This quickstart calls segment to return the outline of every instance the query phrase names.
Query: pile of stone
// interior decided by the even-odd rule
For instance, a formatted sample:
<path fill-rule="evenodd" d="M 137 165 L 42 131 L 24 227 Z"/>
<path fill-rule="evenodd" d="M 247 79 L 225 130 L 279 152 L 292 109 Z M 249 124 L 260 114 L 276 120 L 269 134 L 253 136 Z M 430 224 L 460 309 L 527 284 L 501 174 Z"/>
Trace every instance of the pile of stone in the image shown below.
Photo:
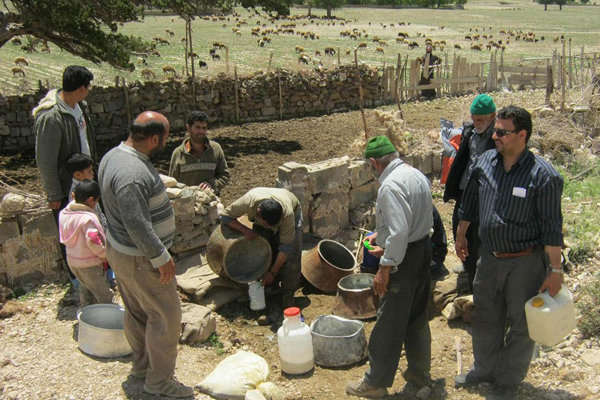
<path fill-rule="evenodd" d="M 167 193 L 171 201 L 174 211 L 176 219 L 176 235 L 170 251 L 175 254 L 181 254 L 195 250 L 205 246 L 211 233 L 217 226 L 219 222 L 219 212 L 223 207 L 219 199 L 211 189 L 201 189 L 196 186 L 186 186 L 178 182 L 173 178 L 166 176 L 160 176 L 167 187 Z"/>

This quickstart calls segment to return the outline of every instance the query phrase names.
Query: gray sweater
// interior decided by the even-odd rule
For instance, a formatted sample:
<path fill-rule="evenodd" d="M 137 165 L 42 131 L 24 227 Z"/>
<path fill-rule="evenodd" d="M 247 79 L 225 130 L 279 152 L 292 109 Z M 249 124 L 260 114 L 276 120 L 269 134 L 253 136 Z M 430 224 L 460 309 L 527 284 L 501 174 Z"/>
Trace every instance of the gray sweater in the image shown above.
<path fill-rule="evenodd" d="M 99 181 L 108 224 L 107 239 L 111 246 L 121 253 L 133 256 L 145 256 L 156 269 L 169 261 L 171 257 L 168 250 L 173 241 L 175 229 L 175 222 L 174 213 L 166 192 L 166 188 L 159 175 L 150 161 L 149 157 L 122 143 L 117 147 L 113 148 L 102 158 L 99 169 Z"/>

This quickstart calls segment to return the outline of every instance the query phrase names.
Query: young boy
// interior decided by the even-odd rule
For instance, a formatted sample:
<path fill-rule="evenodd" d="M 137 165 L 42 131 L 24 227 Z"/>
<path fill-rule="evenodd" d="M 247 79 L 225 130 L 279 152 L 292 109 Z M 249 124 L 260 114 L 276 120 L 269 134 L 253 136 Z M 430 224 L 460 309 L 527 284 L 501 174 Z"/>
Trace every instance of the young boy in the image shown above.
<path fill-rule="evenodd" d="M 86 154 L 80 153 L 74 153 L 67 159 L 66 168 L 67 172 L 72 176 L 72 184 L 69 196 L 69 202 L 73 201 L 73 195 L 75 187 L 82 181 L 86 179 L 94 180 L 95 176 L 93 166 L 93 161 L 91 157 Z M 116 286 L 114 271 L 107 266 L 105 269 L 107 279 L 111 288 L 115 288 Z M 107 224 L 105 216 L 98 203 L 95 208 L 95 211 L 103 228 L 106 229 Z"/>
<path fill-rule="evenodd" d="M 70 202 L 59 214 L 59 227 L 60 241 L 66 246 L 67 262 L 70 268 L 79 281 L 80 307 L 96 303 L 113 303 L 113 293 L 104 277 L 103 264 L 106 260 L 105 249 L 105 234 L 95 209 L 100 197 L 100 189 L 98 183 L 92 180 L 85 179 L 76 186 L 74 192 L 74 201 Z"/>

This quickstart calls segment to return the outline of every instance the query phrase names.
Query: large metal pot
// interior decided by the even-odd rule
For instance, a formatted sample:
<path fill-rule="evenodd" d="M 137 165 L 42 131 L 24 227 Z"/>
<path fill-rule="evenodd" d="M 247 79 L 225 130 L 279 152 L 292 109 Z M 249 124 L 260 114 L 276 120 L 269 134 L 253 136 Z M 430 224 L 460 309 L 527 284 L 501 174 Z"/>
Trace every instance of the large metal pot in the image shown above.
<path fill-rule="evenodd" d="M 355 363 L 364 359 L 368 354 L 366 334 L 365 335 L 364 324 L 360 321 L 348 319 L 332 315 L 322 315 L 312 322 L 310 329 L 311 329 L 314 358 L 315 363 L 324 367 L 337 367 L 349 365 Z"/>
<path fill-rule="evenodd" d="M 221 224 L 212 233 L 207 244 L 207 249 L 206 253 L 207 261 L 211 269 L 218 275 L 240 283 L 247 283 L 259 280 L 271 265 L 272 254 L 270 245 L 267 240 L 260 236 L 254 240 L 246 240 L 242 233 L 227 226 Z"/>
<path fill-rule="evenodd" d="M 130 354 L 132 350 L 125 336 L 123 323 L 124 313 L 124 308 L 116 304 L 97 304 L 84 307 L 78 311 L 77 316 L 79 321 L 78 334 L 78 343 L 79 347 L 83 352 L 93 356 L 109 358 L 122 357 Z"/>
<path fill-rule="evenodd" d="M 379 299 L 373 290 L 374 275 L 367 273 L 359 273 L 343 277 L 338 283 L 338 289 L 332 312 L 333 314 L 348 318 L 361 319 L 365 319 L 372 318 L 376 316 Z"/>
<path fill-rule="evenodd" d="M 343 277 L 353 273 L 356 262 L 354 255 L 344 246 L 336 241 L 324 239 L 319 242 L 317 246 L 304 254 L 302 258 L 301 268 L 303 276 L 315 287 L 327 293 L 336 293 L 338 281 Z"/>

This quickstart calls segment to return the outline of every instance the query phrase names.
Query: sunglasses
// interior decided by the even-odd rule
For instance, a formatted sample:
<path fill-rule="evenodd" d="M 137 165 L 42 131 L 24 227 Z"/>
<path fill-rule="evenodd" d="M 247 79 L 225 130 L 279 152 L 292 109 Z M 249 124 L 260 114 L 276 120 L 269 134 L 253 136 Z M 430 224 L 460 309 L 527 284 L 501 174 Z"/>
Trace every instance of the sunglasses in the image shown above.
<path fill-rule="evenodd" d="M 516 133 L 520 131 L 518 130 L 506 130 L 502 129 L 494 128 L 494 131 L 497 137 L 500 138 L 501 138 L 511 133 Z"/>

